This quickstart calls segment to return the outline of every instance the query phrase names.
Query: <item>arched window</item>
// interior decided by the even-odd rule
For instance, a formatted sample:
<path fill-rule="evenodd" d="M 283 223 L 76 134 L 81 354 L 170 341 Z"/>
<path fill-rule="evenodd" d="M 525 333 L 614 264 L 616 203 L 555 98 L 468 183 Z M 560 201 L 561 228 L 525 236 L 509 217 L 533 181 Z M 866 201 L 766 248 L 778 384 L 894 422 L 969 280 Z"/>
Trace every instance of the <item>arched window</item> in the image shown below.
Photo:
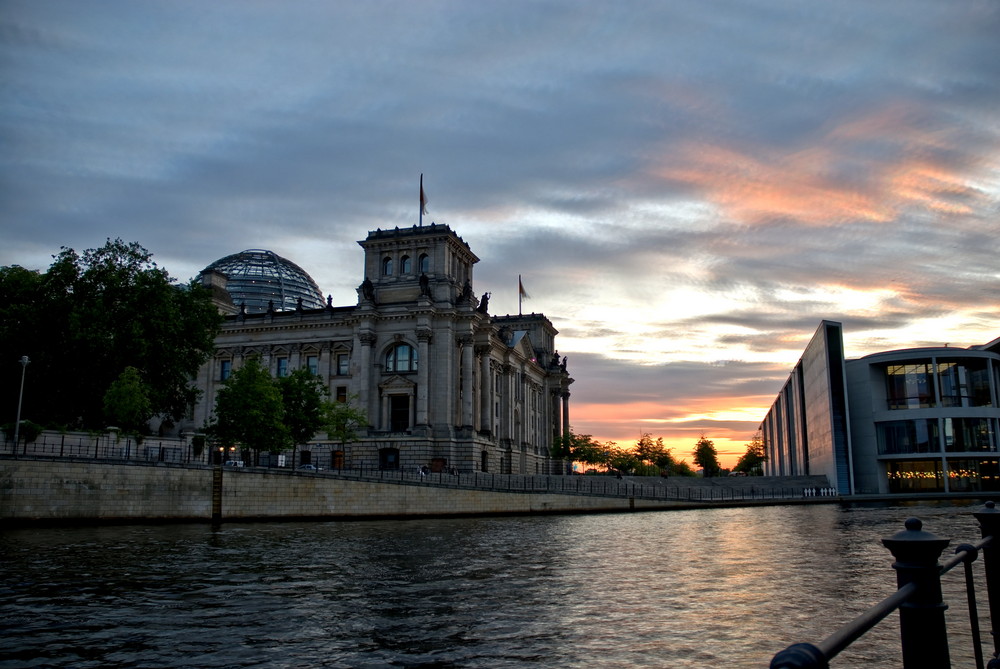
<path fill-rule="evenodd" d="M 412 372 L 417 370 L 417 353 L 415 349 L 407 344 L 398 344 L 389 350 L 386 355 L 386 361 L 385 370 L 388 372 Z"/>
<path fill-rule="evenodd" d="M 422 274 L 430 271 L 430 260 L 428 254 L 421 254 L 418 259 L 419 265 L 419 270 Z"/>
<path fill-rule="evenodd" d="M 392 258 L 387 256 L 383 259 L 382 264 L 382 272 L 383 276 L 391 276 L 393 272 L 393 265 Z"/>
<path fill-rule="evenodd" d="M 406 275 L 411 273 L 411 258 L 407 255 L 401 256 L 400 267 L 400 275 Z"/>

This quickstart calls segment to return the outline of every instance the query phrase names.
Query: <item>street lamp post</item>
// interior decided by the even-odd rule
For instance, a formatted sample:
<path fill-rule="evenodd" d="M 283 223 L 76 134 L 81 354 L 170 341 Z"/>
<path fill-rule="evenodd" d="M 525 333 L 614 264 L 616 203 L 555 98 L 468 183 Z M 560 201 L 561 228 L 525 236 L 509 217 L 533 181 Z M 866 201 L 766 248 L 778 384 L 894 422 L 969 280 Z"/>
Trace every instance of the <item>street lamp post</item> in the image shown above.
<path fill-rule="evenodd" d="M 16 454 L 19 441 L 19 433 L 20 419 L 23 397 L 23 392 L 26 368 L 30 361 L 27 356 L 22 356 L 19 361 L 22 365 L 22 375 L 15 426 L 14 435 L 14 453 Z"/>

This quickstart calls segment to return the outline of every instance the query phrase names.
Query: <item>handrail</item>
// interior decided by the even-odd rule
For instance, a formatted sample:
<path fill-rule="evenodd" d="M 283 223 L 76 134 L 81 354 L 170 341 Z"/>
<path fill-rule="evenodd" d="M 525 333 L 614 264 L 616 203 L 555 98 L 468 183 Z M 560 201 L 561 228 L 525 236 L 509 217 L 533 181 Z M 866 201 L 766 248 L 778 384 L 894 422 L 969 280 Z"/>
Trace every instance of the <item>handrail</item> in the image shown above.
<path fill-rule="evenodd" d="M 993 542 L 993 531 L 1000 528 L 1000 513 L 993 502 L 987 502 L 985 508 L 977 514 L 983 536 L 975 544 L 962 544 L 957 547 L 953 556 L 941 564 L 936 564 L 941 552 L 948 542 L 922 530 L 922 523 L 914 517 L 906 521 L 906 530 L 881 541 L 897 560 L 892 566 L 897 572 L 898 590 L 816 644 L 806 643 L 793 644 L 774 656 L 770 665 L 771 669 L 828 669 L 831 660 L 896 610 L 900 611 L 901 635 L 904 669 L 915 667 L 950 667 L 943 610 L 947 607 L 941 599 L 940 577 L 962 563 L 965 567 L 966 587 L 976 667 L 983 669 L 983 652 L 971 565 L 983 550 L 991 610 L 996 604 L 991 587 L 998 582 L 996 571 L 1000 566 L 990 559 Z M 1000 666 L 1000 661 L 995 654 L 989 668 Z"/>

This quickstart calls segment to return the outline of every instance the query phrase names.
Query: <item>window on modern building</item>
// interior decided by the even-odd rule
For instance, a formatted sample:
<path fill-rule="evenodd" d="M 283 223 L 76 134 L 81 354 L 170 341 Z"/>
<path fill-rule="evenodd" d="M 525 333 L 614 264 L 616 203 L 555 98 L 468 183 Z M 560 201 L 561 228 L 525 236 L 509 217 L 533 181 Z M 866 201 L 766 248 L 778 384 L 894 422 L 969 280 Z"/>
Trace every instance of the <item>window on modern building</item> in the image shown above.
<path fill-rule="evenodd" d="M 220 360 L 219 377 L 220 381 L 225 381 L 231 376 L 232 372 L 232 360 Z"/>
<path fill-rule="evenodd" d="M 400 260 L 400 275 L 407 275 L 411 273 L 411 258 L 407 255 L 403 255 Z"/>
<path fill-rule="evenodd" d="M 990 428 L 990 419 L 969 417 L 963 418 L 949 418 L 943 418 L 943 431 L 946 451 L 953 452 L 984 451 L 991 451 L 996 450 Z"/>
<path fill-rule="evenodd" d="M 932 460 L 917 460 L 891 461 L 887 463 L 887 471 L 889 491 L 893 493 L 914 491 L 927 492 L 942 492 L 944 488 L 944 476 L 940 459 Z"/>
<path fill-rule="evenodd" d="M 938 362 L 937 368 L 939 385 L 941 397 L 941 406 L 950 407 L 991 406 L 992 402 L 990 391 L 989 376 L 987 361 L 975 359 L 961 362 Z"/>
<path fill-rule="evenodd" d="M 288 362 L 289 362 L 287 357 L 280 357 L 276 359 L 276 377 L 284 377 L 288 376 Z"/>
<path fill-rule="evenodd" d="M 335 397 L 336 401 L 342 403 L 346 403 L 348 398 L 347 395 L 347 386 L 337 386 L 336 388 Z"/>
<path fill-rule="evenodd" d="M 386 355 L 385 368 L 386 372 L 412 372 L 417 370 L 417 353 L 415 349 L 407 344 L 398 344 L 390 349 Z"/>
<path fill-rule="evenodd" d="M 935 406 L 934 394 L 933 371 L 932 365 L 928 362 L 913 363 L 887 366 L 886 370 L 887 392 L 887 400 L 889 409 L 903 409 L 926 408 Z"/>
<path fill-rule="evenodd" d="M 349 355 L 347 354 L 341 353 L 336 355 L 337 371 L 337 376 L 347 376 L 349 373 Z"/>
<path fill-rule="evenodd" d="M 426 254 L 421 254 L 418 259 L 419 269 L 420 273 L 426 273 L 430 271 L 430 257 Z"/>
<path fill-rule="evenodd" d="M 392 258 L 387 256 L 382 261 L 382 276 L 391 276 L 393 272 L 393 265 Z"/>
<path fill-rule="evenodd" d="M 1000 490 L 1000 461 L 993 459 L 952 459 L 948 458 L 949 492 L 975 492 Z"/>
<path fill-rule="evenodd" d="M 306 367 L 310 373 L 314 375 L 318 375 L 319 370 L 318 365 L 319 358 L 315 355 L 309 355 L 306 359 Z"/>
<path fill-rule="evenodd" d="M 940 452 L 940 445 L 938 423 L 936 419 L 918 419 L 886 422 L 877 425 L 877 435 L 878 451 L 880 455 L 895 454 L 920 453 Z"/>

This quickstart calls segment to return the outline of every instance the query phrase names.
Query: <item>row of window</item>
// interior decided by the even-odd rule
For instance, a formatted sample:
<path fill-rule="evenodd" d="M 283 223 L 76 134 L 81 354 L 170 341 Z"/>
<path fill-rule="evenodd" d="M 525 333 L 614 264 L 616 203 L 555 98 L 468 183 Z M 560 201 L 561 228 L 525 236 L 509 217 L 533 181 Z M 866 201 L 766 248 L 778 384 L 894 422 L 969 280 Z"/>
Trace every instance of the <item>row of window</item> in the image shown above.
<path fill-rule="evenodd" d="M 385 358 L 385 372 L 415 372 L 417 368 L 417 350 L 408 344 L 397 344 L 388 351 Z M 350 359 L 347 353 L 336 354 L 335 376 L 350 376 Z M 275 357 L 275 377 L 285 377 L 290 373 L 289 358 L 285 356 Z M 232 375 L 232 360 L 224 359 L 219 361 L 219 380 L 224 381 Z M 305 366 L 313 375 L 319 375 L 319 355 L 306 355 L 305 360 Z"/>
<path fill-rule="evenodd" d="M 335 372 L 336 376 L 348 376 L 350 372 L 349 364 L 350 360 L 348 354 L 336 354 Z M 290 373 L 289 358 L 285 356 L 275 357 L 275 377 L 285 377 Z M 224 381 L 231 377 L 232 370 L 232 359 L 224 359 L 219 361 L 219 380 Z M 319 355 L 306 355 L 305 360 L 305 368 L 315 375 L 319 375 Z"/>
<path fill-rule="evenodd" d="M 947 490 L 951 492 L 975 492 L 1000 490 L 1000 460 L 991 459 L 948 458 L 946 472 L 941 459 L 927 460 L 888 462 L 886 471 L 889 491 L 893 493 L 908 492 L 944 492 L 947 478 Z"/>
<path fill-rule="evenodd" d="M 403 255 L 399 260 L 399 275 L 405 275 L 412 274 L 412 258 L 408 255 Z M 382 276 L 392 276 L 394 273 L 394 259 L 390 256 L 385 256 L 382 261 Z M 428 273 L 430 270 L 430 257 L 426 254 L 421 254 L 418 258 L 417 262 L 418 266 L 418 273 Z"/>
<path fill-rule="evenodd" d="M 965 407 L 992 406 L 989 365 L 987 359 L 966 359 L 961 362 L 945 361 L 926 361 L 886 366 L 887 400 L 890 409 L 909 409 L 939 407 Z"/>
<path fill-rule="evenodd" d="M 990 418 L 964 417 L 960 418 L 946 417 L 885 422 L 877 425 L 878 451 L 880 455 L 942 452 L 942 446 L 945 452 L 997 451 L 995 420 Z"/>

